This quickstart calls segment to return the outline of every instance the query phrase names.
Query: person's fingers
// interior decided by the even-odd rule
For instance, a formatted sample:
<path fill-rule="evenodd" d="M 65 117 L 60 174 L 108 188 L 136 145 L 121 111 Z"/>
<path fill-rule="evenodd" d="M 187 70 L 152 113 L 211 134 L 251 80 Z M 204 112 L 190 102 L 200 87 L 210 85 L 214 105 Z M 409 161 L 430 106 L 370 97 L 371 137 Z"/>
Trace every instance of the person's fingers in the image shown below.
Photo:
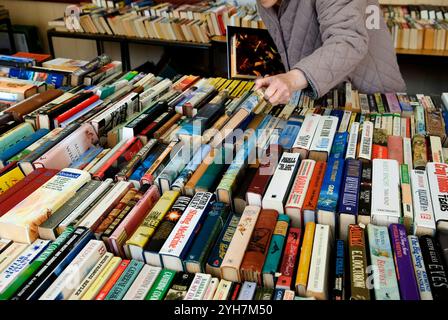
<path fill-rule="evenodd" d="M 269 85 L 265 91 L 264 95 L 266 100 L 270 100 L 271 97 L 275 94 L 277 90 L 277 86 L 274 84 L 270 84 L 272 85 Z"/>
<path fill-rule="evenodd" d="M 255 80 L 255 85 L 254 89 L 257 90 L 261 88 L 266 87 L 270 85 L 272 81 L 272 77 L 266 77 L 264 78 L 260 78 Z"/>
<path fill-rule="evenodd" d="M 284 91 L 278 90 L 275 93 L 269 100 L 270 103 L 275 106 L 276 105 L 281 104 L 283 99 L 282 100 L 283 92 Z"/>

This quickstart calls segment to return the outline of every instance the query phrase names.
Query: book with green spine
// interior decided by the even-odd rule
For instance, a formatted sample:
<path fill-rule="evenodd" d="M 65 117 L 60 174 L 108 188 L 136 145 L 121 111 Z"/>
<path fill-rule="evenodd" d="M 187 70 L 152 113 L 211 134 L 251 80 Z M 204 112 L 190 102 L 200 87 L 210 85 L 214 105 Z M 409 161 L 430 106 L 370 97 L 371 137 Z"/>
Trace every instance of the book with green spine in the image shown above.
<path fill-rule="evenodd" d="M 165 269 L 163 270 L 162 270 L 145 298 L 145 300 L 163 300 L 168 291 L 175 276 L 176 275 L 176 271 Z"/>
<path fill-rule="evenodd" d="M 281 214 L 278 218 L 272 237 L 269 247 L 268 253 L 262 270 L 263 278 L 263 282 L 264 286 L 273 289 L 275 285 L 275 280 L 277 271 L 278 271 L 287 234 L 290 222 L 289 216 L 285 214 Z"/>
<path fill-rule="evenodd" d="M 129 264 L 119 278 L 115 284 L 106 296 L 105 300 L 121 300 L 125 295 L 143 267 L 144 263 L 140 261 L 135 260 L 131 260 Z"/>
<path fill-rule="evenodd" d="M 225 157 L 225 148 L 221 148 L 217 153 L 212 163 L 208 166 L 206 170 L 196 184 L 195 188 L 195 192 L 213 192 L 220 179 L 221 179 L 226 166 Z"/>
<path fill-rule="evenodd" d="M 209 254 L 212 249 L 214 244 L 225 224 L 229 215 L 230 210 L 229 206 L 221 202 L 215 202 L 204 223 L 194 241 L 185 261 L 184 262 L 187 272 L 194 273 L 203 273 L 205 270 L 205 264 Z"/>
<path fill-rule="evenodd" d="M 49 245 L 45 251 L 41 254 L 22 272 L 20 276 L 11 283 L 4 291 L 0 296 L 0 300 L 7 300 L 11 298 L 21 287 L 26 281 L 30 279 L 32 275 L 36 273 L 39 269 L 52 255 L 58 249 L 63 245 L 70 235 L 74 232 L 74 227 L 69 225 L 64 231 L 56 240 Z"/>

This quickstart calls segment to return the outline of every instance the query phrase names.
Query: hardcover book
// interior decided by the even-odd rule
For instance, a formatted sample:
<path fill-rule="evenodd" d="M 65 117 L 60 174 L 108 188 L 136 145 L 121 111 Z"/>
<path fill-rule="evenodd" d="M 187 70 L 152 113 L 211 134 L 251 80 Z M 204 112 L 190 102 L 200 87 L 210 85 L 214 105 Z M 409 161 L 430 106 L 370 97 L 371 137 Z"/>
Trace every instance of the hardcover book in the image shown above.
<path fill-rule="evenodd" d="M 349 259 L 350 279 L 350 300 L 371 300 L 370 292 L 367 286 L 367 254 L 365 240 L 365 233 L 363 228 L 357 225 L 350 225 L 349 228 L 348 239 Z"/>

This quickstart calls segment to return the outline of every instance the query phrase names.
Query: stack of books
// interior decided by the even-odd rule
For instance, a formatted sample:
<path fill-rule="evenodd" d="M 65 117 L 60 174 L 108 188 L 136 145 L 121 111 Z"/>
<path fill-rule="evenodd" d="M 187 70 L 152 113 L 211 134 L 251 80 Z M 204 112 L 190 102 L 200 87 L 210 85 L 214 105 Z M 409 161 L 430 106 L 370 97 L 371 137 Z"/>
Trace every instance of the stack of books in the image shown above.
<path fill-rule="evenodd" d="M 126 73 L 116 72 L 101 83 L 64 90 L 52 89 L 38 93 L 5 109 L 0 116 L 0 299 L 99 299 L 187 299 L 259 300 L 332 299 L 420 300 L 448 298 L 448 141 L 447 136 L 448 94 L 429 95 L 400 93 L 363 94 L 346 82 L 315 101 L 297 91 L 286 105 L 272 106 L 266 101 L 262 90 L 253 90 L 254 82 L 182 75 L 167 79 L 137 69 Z"/>
<path fill-rule="evenodd" d="M 146 1 L 141 1 L 119 8 L 102 7 L 92 8 L 91 4 L 86 7 L 81 7 L 82 14 L 78 17 L 67 17 L 49 22 L 49 26 L 59 31 L 86 32 L 86 33 L 116 35 L 132 37 L 193 42 L 208 43 L 213 36 L 225 36 L 227 25 L 255 28 L 265 28 L 254 7 L 236 7 L 225 2 L 203 1 L 190 5 L 174 5 L 170 3 L 162 3 L 155 5 L 150 4 Z"/>
<path fill-rule="evenodd" d="M 388 27 L 392 34 L 394 42 L 395 48 L 399 49 L 428 50 L 448 50 L 448 7 L 438 6 L 383 6 L 382 10 Z"/>

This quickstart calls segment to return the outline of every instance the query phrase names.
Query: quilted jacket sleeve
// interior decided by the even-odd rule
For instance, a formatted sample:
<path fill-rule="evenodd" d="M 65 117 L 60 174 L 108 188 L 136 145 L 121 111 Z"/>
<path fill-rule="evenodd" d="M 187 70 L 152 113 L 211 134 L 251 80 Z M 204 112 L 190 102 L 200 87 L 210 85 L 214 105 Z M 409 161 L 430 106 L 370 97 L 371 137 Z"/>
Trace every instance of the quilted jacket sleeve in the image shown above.
<path fill-rule="evenodd" d="M 311 54 L 300 61 L 292 68 L 301 70 L 307 78 L 310 85 L 311 93 L 310 95 L 315 98 L 322 96 L 345 79 L 358 65 L 364 58 L 368 51 L 368 35 L 365 23 L 365 18 L 366 0 L 316 0 L 316 8 L 323 45 Z"/>

